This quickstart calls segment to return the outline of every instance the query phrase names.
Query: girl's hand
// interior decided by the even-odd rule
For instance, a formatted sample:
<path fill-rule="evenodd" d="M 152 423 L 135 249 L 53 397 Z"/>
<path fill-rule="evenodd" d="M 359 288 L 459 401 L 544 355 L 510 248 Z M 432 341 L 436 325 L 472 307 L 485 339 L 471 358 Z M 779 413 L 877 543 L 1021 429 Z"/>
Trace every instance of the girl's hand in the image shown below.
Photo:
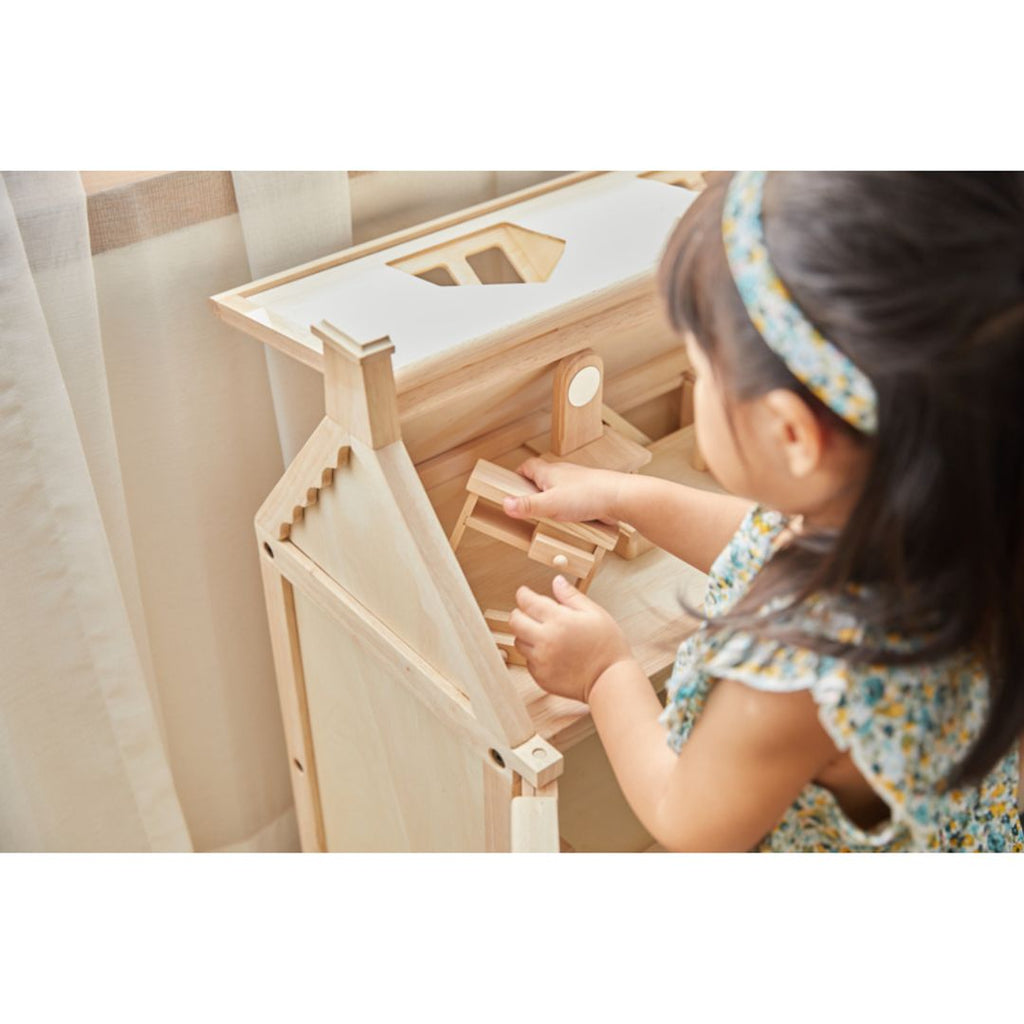
<path fill-rule="evenodd" d="M 615 526 L 618 521 L 616 514 L 620 488 L 627 474 L 579 466 L 569 463 L 552 463 L 535 456 L 525 462 L 516 470 L 539 487 L 540 493 L 520 498 L 506 498 L 503 505 L 505 513 L 513 518 L 546 518 L 569 522 L 584 522 L 596 519 Z"/>
<path fill-rule="evenodd" d="M 509 626 L 516 639 L 515 646 L 525 657 L 528 670 L 539 685 L 548 692 L 586 702 L 595 683 L 606 670 L 618 662 L 632 660 L 630 649 L 620 628 L 608 612 L 581 593 L 561 576 L 555 576 L 552 587 L 554 599 L 538 594 L 524 586 L 517 590 L 517 607 L 510 615 Z"/>

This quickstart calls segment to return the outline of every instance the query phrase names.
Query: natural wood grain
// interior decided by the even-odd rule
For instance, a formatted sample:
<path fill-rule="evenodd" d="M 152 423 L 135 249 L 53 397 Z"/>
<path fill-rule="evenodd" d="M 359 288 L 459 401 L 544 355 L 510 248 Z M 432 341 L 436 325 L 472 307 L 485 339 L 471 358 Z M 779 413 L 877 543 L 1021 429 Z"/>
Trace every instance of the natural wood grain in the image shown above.
<path fill-rule="evenodd" d="M 603 401 L 603 359 L 591 349 L 586 349 L 570 357 L 560 360 L 555 369 L 553 382 L 552 419 L 550 450 L 559 455 L 566 455 L 588 444 L 599 440 L 603 433 L 602 411 Z M 587 403 L 574 406 L 570 393 L 572 385 L 578 374 L 588 371 L 597 373 L 597 386 Z"/>
<path fill-rule="evenodd" d="M 466 525 L 477 531 L 523 551 L 530 552 L 535 530 L 533 524 L 527 521 L 511 519 L 504 512 L 485 502 L 481 501 L 477 504 L 474 512 L 469 518 Z"/>
<path fill-rule="evenodd" d="M 605 424 L 627 439 L 641 446 L 646 446 L 653 440 L 605 403 L 602 410 L 602 419 Z"/>
<path fill-rule="evenodd" d="M 509 768 L 540 786 L 561 774 L 561 755 L 537 732 L 516 748 L 505 744 L 477 719 L 467 696 L 429 663 L 398 634 L 333 580 L 330 576 L 291 542 L 275 542 L 264 533 L 259 537 L 273 552 L 274 564 L 293 588 L 301 593 L 335 623 L 338 631 L 384 662 L 392 661 L 403 669 L 396 679 L 411 699 L 419 702 L 436 718 L 461 737 L 461 742 L 472 747 L 482 756 L 495 749 Z M 538 760 L 530 753 L 535 749 L 543 749 L 544 757 Z"/>
<path fill-rule="evenodd" d="M 335 473 L 347 464 L 349 452 L 347 432 L 333 420 L 325 419 L 318 426 L 309 440 L 275 486 L 257 513 L 257 523 L 276 539 L 287 539 L 294 524 L 302 518 L 306 509 L 315 504 L 322 489 L 333 483 Z"/>
<path fill-rule="evenodd" d="M 429 489 L 460 475 L 469 474 L 479 458 L 487 459 L 522 444 L 526 439 L 547 428 L 550 422 L 550 412 L 543 410 L 518 419 L 506 426 L 486 433 L 431 459 L 418 463 L 416 468 L 424 487 Z"/>
<path fill-rule="evenodd" d="M 357 343 L 327 321 L 322 321 L 311 329 L 324 344 L 325 390 L 325 409 L 327 417 L 341 425 L 343 429 L 373 449 L 380 449 L 401 439 L 396 390 L 391 362 L 393 346 L 387 337 L 363 344 Z"/>
<path fill-rule="evenodd" d="M 545 438 L 540 436 L 527 443 L 548 461 L 557 462 L 563 461 L 592 468 L 608 469 L 619 472 L 634 473 L 652 460 L 648 449 L 623 436 L 609 426 L 598 439 L 563 455 L 558 455 L 544 446 Z"/>
<path fill-rule="evenodd" d="M 545 527 L 539 527 L 534 533 L 528 551 L 529 558 L 548 566 L 565 575 L 579 578 L 588 576 L 595 567 L 595 557 L 594 550 L 583 550 L 578 546 L 548 532 Z M 555 559 L 565 560 L 560 562 Z"/>
<path fill-rule="evenodd" d="M 487 852 L 510 852 L 512 848 L 511 833 L 511 803 L 516 794 L 513 773 L 506 768 L 501 768 L 488 757 L 482 764 L 484 779 L 484 847 Z"/>
<path fill-rule="evenodd" d="M 415 538 L 419 561 L 403 567 L 407 587 L 415 579 L 423 594 L 429 597 L 428 581 L 436 596 L 422 607 L 438 608 L 436 628 L 440 631 L 450 628 L 453 640 L 461 646 L 468 690 L 476 715 L 494 734 L 513 746 L 532 735 L 534 730 L 522 703 L 509 685 L 506 670 L 492 642 L 481 612 L 429 501 L 420 484 L 403 444 L 395 444 L 379 451 L 378 456 L 390 498 L 403 520 L 404 533 Z"/>
<path fill-rule="evenodd" d="M 418 701 L 407 699 L 401 662 L 360 645 L 353 636 L 337 628 L 332 618 L 298 591 L 296 608 L 309 701 L 311 729 L 318 752 L 321 804 L 328 848 L 358 852 L 445 851 L 483 851 L 486 847 L 485 787 L 480 755 Z M 343 670 L 344 685 L 339 685 L 339 668 Z"/>
<path fill-rule="evenodd" d="M 266 320 L 262 313 L 277 315 L 281 329 L 277 344 L 286 349 L 319 348 L 307 327 L 325 317 L 350 333 L 382 308 L 376 298 L 395 262 L 423 250 L 457 241 L 461 237 L 507 223 L 509 231 L 574 238 L 571 256 L 568 250 L 542 292 L 524 292 L 511 303 L 487 288 L 438 288 L 403 274 L 385 281 L 396 292 L 375 334 L 390 334 L 399 346 L 399 390 L 401 394 L 446 376 L 472 359 L 488 361 L 501 350 L 593 314 L 603 314 L 627 299 L 634 278 L 644 277 L 643 286 L 648 289 L 661 250 L 674 223 L 691 199 L 682 191 L 651 192 L 629 174 L 619 172 L 577 181 L 570 189 L 539 189 L 519 196 L 514 203 L 492 204 L 486 210 L 423 233 L 389 239 L 390 245 L 339 253 L 284 275 L 215 296 L 215 303 L 232 294 L 251 301 L 261 312 L 253 321 Z M 596 245 L 599 217 L 606 231 L 614 229 L 620 270 L 601 256 Z M 430 314 L 428 307 L 440 294 L 446 308 L 443 318 Z M 416 334 L 415 350 L 406 358 L 407 326 Z M 513 260 L 518 243 L 503 247 Z M 343 322 L 329 310 L 345 308 Z M 298 334 L 284 326 L 288 321 L 297 325 Z M 433 342 L 435 324 L 442 329 Z"/>
<path fill-rule="evenodd" d="M 627 412 L 681 386 L 684 372 L 690 366 L 683 348 L 679 347 L 678 343 L 662 354 L 639 365 L 627 373 L 609 376 L 605 392 L 605 403 L 621 413 Z"/>
<path fill-rule="evenodd" d="M 284 578 L 270 555 L 265 551 L 261 553 L 260 563 L 287 751 L 301 847 L 306 852 L 323 852 L 326 848 L 319 794 L 317 761 L 314 752 L 298 628 L 296 620 L 294 592 L 291 583 Z"/>
<path fill-rule="evenodd" d="M 559 803 L 557 798 L 532 796 L 513 798 L 511 812 L 512 851 L 519 853 L 559 853 Z"/>

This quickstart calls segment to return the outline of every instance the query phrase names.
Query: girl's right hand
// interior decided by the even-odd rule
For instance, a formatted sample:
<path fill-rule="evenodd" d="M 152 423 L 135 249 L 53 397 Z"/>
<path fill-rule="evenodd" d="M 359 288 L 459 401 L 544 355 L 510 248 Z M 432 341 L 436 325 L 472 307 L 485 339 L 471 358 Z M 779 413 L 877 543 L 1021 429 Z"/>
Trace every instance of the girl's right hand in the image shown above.
<path fill-rule="evenodd" d="M 620 489 L 628 474 L 606 470 L 584 467 L 569 463 L 552 463 L 535 456 L 523 463 L 517 471 L 540 488 L 539 493 L 519 498 L 506 498 L 503 505 L 505 513 L 513 518 L 546 518 L 568 522 L 582 522 L 597 520 L 617 526 Z"/>

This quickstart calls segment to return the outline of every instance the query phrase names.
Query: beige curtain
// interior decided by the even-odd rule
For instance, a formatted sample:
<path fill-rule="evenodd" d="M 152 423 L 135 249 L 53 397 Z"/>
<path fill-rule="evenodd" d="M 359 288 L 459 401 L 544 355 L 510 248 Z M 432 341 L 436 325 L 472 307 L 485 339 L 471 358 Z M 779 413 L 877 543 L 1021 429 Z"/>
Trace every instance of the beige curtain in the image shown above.
<path fill-rule="evenodd" d="M 169 175 L 154 182 L 159 202 L 143 202 L 130 194 L 120 204 L 88 206 L 78 173 L 4 172 L 0 181 L 0 517 L 7 542 L 0 581 L 0 850 L 293 850 L 298 844 L 252 527 L 254 512 L 323 414 L 320 377 L 220 323 L 209 310 L 209 295 L 358 242 L 543 179 L 545 172 L 377 173 L 350 179 L 344 172 L 260 172 Z M 353 233 L 352 204 L 362 211 Z"/>
<path fill-rule="evenodd" d="M 6 850 L 190 849 L 189 831 L 176 792 L 153 700 L 155 679 L 147 643 L 106 385 L 82 191 L 76 174 L 4 174 L 0 189 L 0 513 L 7 539 L 0 599 L 0 844 Z"/>

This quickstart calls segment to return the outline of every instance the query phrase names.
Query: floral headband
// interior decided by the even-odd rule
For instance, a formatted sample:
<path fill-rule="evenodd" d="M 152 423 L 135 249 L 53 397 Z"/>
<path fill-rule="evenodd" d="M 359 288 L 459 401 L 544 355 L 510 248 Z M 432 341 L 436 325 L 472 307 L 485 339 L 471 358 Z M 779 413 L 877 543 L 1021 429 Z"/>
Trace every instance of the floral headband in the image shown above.
<path fill-rule="evenodd" d="M 728 261 L 735 283 L 751 321 L 769 348 L 781 358 L 791 372 L 822 402 L 855 428 L 866 434 L 874 434 L 877 429 L 877 400 L 875 390 L 869 379 L 843 354 L 820 334 L 804 316 L 770 263 L 764 236 L 761 214 L 766 171 L 736 172 L 729 185 L 723 212 L 723 235 Z"/>

